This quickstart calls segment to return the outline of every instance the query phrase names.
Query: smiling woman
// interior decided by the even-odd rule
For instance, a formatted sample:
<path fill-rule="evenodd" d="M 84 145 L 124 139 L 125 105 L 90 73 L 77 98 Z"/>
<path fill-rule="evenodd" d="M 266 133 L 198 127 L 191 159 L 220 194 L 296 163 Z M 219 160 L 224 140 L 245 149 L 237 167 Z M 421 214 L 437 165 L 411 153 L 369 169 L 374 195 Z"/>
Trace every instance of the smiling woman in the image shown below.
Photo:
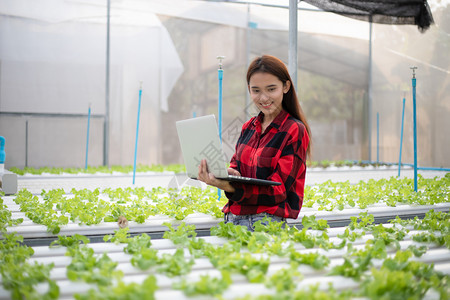
<path fill-rule="evenodd" d="M 264 114 L 264 118 L 262 126 L 263 133 L 267 127 L 282 110 L 283 95 L 286 94 L 290 87 L 290 80 L 284 83 L 275 76 L 269 73 L 261 72 L 257 72 L 250 78 L 249 89 L 251 97 L 254 103 Z"/>
<path fill-rule="evenodd" d="M 301 209 L 303 201 L 306 167 L 306 159 L 310 151 L 310 129 L 299 103 L 287 69 L 284 63 L 274 56 L 264 55 L 253 60 L 248 69 L 247 76 L 247 82 L 250 95 L 260 113 L 245 123 L 242 128 L 241 133 L 236 145 L 236 150 L 230 162 L 229 174 L 281 182 L 280 186 L 258 186 L 249 184 L 225 182 L 216 178 L 208 171 L 208 167 L 205 160 L 200 164 L 198 178 L 208 184 L 224 190 L 229 201 L 223 209 L 226 222 L 247 226 L 252 231 L 254 223 L 267 217 L 274 221 L 285 222 L 286 218 L 297 218 Z"/>

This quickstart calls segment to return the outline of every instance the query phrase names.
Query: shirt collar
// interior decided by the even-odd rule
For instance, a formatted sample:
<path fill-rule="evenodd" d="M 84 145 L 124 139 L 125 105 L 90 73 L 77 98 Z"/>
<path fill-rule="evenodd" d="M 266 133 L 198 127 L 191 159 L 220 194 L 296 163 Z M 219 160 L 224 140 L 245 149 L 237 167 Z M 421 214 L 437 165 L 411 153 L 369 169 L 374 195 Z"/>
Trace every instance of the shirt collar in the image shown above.
<path fill-rule="evenodd" d="M 269 126 L 276 128 L 274 129 L 279 129 L 281 125 L 282 125 L 289 115 L 284 109 L 283 109 L 272 122 Z M 264 115 L 262 112 L 260 112 L 253 122 L 254 126 L 261 126 L 261 125 Z"/>

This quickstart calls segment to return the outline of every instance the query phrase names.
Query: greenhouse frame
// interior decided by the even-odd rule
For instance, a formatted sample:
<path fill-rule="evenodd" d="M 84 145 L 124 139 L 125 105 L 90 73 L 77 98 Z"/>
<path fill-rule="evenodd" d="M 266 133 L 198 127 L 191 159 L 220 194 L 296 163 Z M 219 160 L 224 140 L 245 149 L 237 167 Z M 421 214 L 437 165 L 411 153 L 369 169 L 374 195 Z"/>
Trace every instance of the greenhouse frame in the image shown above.
<path fill-rule="evenodd" d="M 245 300 L 338 299 L 448 299 L 450 292 L 450 134 L 450 70 L 450 2 L 442 0 L 375 1 L 327 0 L 250 0 L 0 0 L 0 299 L 228 299 Z M 229 162 L 244 122 L 260 113 L 250 98 L 246 77 L 247 68 L 252 59 L 265 53 L 279 57 L 287 67 L 311 129 L 311 154 L 305 162 L 306 176 L 298 218 L 274 222 L 265 217 L 249 228 L 225 222 L 223 210 L 230 194 L 187 176 L 175 122 L 212 114 L 216 115 L 224 155 Z"/>

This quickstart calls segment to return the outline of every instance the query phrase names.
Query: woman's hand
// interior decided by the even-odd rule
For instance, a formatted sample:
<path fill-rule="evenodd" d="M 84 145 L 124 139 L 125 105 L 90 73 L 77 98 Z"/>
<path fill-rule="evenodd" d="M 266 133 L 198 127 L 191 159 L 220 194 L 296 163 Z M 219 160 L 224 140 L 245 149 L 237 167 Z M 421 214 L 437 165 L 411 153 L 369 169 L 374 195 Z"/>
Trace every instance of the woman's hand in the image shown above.
<path fill-rule="evenodd" d="M 237 176 L 241 176 L 240 172 L 232 168 L 228 168 L 227 170 L 229 175 Z"/>
<path fill-rule="evenodd" d="M 199 165 L 198 180 L 205 182 L 207 184 L 218 188 L 231 193 L 235 192 L 235 190 L 233 186 L 227 181 L 218 179 L 211 173 L 209 173 L 207 163 L 205 159 L 203 159 Z M 239 172 L 235 170 L 233 171 L 237 172 L 232 174 L 233 175 L 237 175 L 240 173 Z M 230 169 L 234 170 L 229 167 L 228 172 L 230 175 Z"/>

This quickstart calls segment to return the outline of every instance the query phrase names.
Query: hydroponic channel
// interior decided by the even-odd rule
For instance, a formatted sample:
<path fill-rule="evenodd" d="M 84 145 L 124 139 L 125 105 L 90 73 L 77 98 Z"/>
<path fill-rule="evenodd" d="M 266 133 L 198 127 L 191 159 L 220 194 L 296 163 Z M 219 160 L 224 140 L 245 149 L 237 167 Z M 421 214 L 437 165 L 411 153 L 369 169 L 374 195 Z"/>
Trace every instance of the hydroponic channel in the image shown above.
<path fill-rule="evenodd" d="M 172 201 L 189 209 L 197 202 L 204 209 L 216 192 L 187 186 L 185 181 L 180 193 L 157 185 L 163 182 L 167 183 L 169 175 L 145 175 L 138 178 L 158 184 L 132 187 L 127 184 L 128 176 L 116 176 L 109 180 L 104 176 L 87 176 L 81 179 L 64 176 L 20 177 L 19 184 L 22 190 L 16 195 L 2 197 L 3 208 L 8 220 L 24 219 L 18 225 L 4 221 L 2 259 L 14 257 L 11 252 L 29 251 L 11 270 L 2 269 L 0 299 L 14 298 L 14 287 L 27 291 L 28 298 L 45 296 L 58 299 L 99 299 L 111 293 L 117 297 L 122 293 L 137 297 L 153 295 L 157 299 L 215 299 L 220 296 L 229 299 L 261 299 L 277 299 L 289 295 L 317 296 L 322 293 L 330 297 L 358 297 L 376 299 L 381 296 L 411 296 L 428 299 L 444 299 L 449 293 L 450 258 L 449 215 L 450 178 L 443 173 L 433 176 L 429 173 L 421 177 L 422 185 L 419 196 L 407 193 L 408 182 L 405 178 L 393 191 L 374 195 L 381 198 L 375 200 L 363 194 L 362 189 L 372 191 L 370 174 L 346 170 L 346 176 L 334 171 L 339 180 L 334 183 L 330 172 L 315 172 L 314 184 L 309 186 L 308 194 L 314 203 L 306 199 L 299 220 L 289 220 L 289 226 L 284 229 L 273 226 L 268 229 L 259 229 L 252 233 L 225 226 L 216 211 L 222 202 L 202 212 L 194 210 L 170 215 L 172 207 L 162 205 Z M 72 201 L 83 195 L 81 203 L 103 203 L 104 207 L 117 209 L 144 206 L 154 213 L 141 222 L 129 220 L 126 229 L 120 229 L 116 222 L 101 221 L 91 225 L 83 224 L 81 216 L 75 217 L 65 210 L 62 214 L 62 203 Z M 30 219 L 35 217 L 32 206 L 26 213 L 26 201 L 20 203 L 19 197 L 28 197 L 43 213 L 55 218 L 66 216 L 69 220 L 55 231 L 55 227 L 37 224 Z M 391 189 L 397 181 L 386 174 L 378 183 Z M 13 233 L 24 238 L 24 244 L 18 240 L 14 242 Z M 33 277 L 35 268 L 44 270 L 41 275 Z M 15 270 L 28 270 L 23 275 L 14 274 Z M 359 196 L 355 196 L 354 186 L 361 189 Z M 402 282 L 412 281 L 419 283 L 402 286 Z M 47 204 L 52 204 L 47 210 L 39 208 Z M 107 211 L 103 218 L 113 217 Z M 396 202 L 383 195 L 392 195 Z M 15 282 L 13 278 L 21 278 L 21 283 Z M 379 278 L 386 278 L 387 282 L 380 282 Z M 389 280 L 397 282 L 395 287 Z M 83 184 L 89 181 L 87 189 Z"/>

